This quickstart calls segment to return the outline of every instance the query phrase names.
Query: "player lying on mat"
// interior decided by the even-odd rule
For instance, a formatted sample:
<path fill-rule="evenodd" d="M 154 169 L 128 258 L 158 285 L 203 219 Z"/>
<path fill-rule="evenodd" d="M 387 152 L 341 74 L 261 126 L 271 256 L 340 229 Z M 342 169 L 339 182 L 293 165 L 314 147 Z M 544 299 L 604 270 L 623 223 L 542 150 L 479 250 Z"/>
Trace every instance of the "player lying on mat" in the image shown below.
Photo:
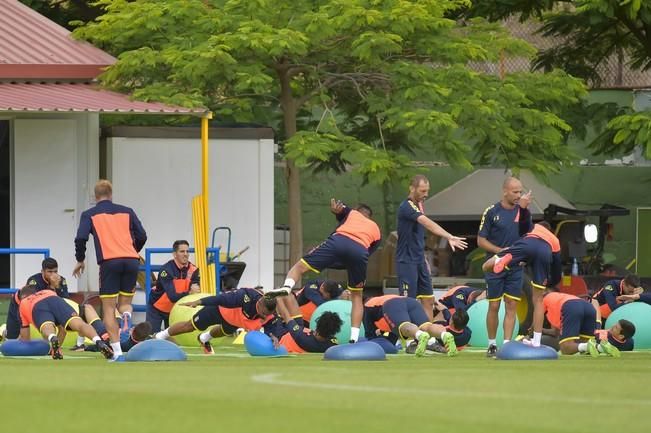
<path fill-rule="evenodd" d="M 94 342 L 100 352 L 109 360 L 113 355 L 112 350 L 97 334 L 93 327 L 84 322 L 73 308 L 64 299 L 59 297 L 54 290 L 43 290 L 37 292 L 35 286 L 25 286 L 19 292 L 20 305 L 19 312 L 21 321 L 20 340 L 30 340 L 29 326 L 33 325 L 50 344 L 50 354 L 54 360 L 63 359 L 59 342 L 64 340 L 66 330 L 76 331 L 81 335 L 90 339 Z"/>
<path fill-rule="evenodd" d="M 297 300 L 292 296 L 277 298 L 277 311 L 279 316 L 270 324 L 265 326 L 265 331 L 272 339 L 276 348 L 283 345 L 291 353 L 323 353 L 330 347 L 337 344 L 336 335 L 340 330 L 343 322 L 337 313 L 326 311 L 313 323 L 313 331 L 304 326 L 303 321 Z"/>

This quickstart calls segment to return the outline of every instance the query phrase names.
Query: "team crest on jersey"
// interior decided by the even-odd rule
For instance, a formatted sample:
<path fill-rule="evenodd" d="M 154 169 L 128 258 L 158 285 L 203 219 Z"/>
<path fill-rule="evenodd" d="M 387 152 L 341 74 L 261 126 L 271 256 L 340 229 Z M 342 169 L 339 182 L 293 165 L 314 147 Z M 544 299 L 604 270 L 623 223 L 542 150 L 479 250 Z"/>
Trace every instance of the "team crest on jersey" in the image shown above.
<path fill-rule="evenodd" d="M 250 302 L 250 297 L 246 294 L 245 293 L 243 300 L 244 303 L 246 303 Z"/>
<path fill-rule="evenodd" d="M 418 212 L 421 212 L 421 210 L 413 201 L 409 200 L 408 201 L 409 205 L 413 208 L 412 209 Z"/>
<path fill-rule="evenodd" d="M 464 296 L 463 294 L 459 294 L 455 296 L 457 297 L 455 298 L 462 300 L 464 300 Z"/>
<path fill-rule="evenodd" d="M 605 288 L 605 290 L 611 291 L 615 290 L 614 289 L 613 285 L 609 285 L 611 284 L 607 285 L 603 288 Z"/>
<path fill-rule="evenodd" d="M 164 269 L 162 272 L 161 270 L 160 277 L 163 278 L 164 278 L 168 276 L 167 272 Z"/>
<path fill-rule="evenodd" d="M 28 282 L 28 285 L 33 286 L 33 285 L 37 285 L 37 284 L 36 280 L 32 279 Z"/>
<path fill-rule="evenodd" d="M 297 324 L 293 326 L 293 331 L 298 331 L 300 330 L 300 326 Z"/>

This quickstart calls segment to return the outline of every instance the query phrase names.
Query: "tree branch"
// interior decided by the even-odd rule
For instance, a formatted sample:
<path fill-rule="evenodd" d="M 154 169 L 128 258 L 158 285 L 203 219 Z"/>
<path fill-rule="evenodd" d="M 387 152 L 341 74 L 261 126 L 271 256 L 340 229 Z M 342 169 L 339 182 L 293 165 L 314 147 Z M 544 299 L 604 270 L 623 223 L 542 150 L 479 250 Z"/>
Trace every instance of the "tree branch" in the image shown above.
<path fill-rule="evenodd" d="M 615 15 L 631 32 L 638 40 L 643 47 L 648 56 L 651 57 L 651 47 L 649 44 L 646 36 L 643 31 L 639 28 L 620 11 L 615 11 Z"/>
<path fill-rule="evenodd" d="M 332 87 L 336 83 L 337 79 L 333 77 L 330 77 L 323 82 L 319 81 L 319 85 L 313 89 L 309 91 L 304 95 L 296 99 L 296 106 L 301 107 L 305 103 L 311 98 L 317 94 L 323 89 L 327 89 Z"/>

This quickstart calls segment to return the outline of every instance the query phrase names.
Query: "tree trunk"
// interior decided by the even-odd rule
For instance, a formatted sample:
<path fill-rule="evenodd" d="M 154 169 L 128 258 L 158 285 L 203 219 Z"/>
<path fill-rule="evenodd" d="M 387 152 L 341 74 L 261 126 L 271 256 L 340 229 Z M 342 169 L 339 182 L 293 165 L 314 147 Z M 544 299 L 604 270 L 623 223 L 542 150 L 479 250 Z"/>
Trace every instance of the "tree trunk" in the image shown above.
<path fill-rule="evenodd" d="M 290 235 L 290 250 L 289 257 L 291 266 L 295 263 L 302 257 L 303 249 L 302 214 L 301 200 L 300 175 L 299 169 L 295 166 L 292 160 L 286 159 L 285 175 L 288 191 L 288 212 Z M 297 110 L 295 98 L 293 98 L 290 84 L 291 78 L 286 70 L 280 70 L 279 74 L 281 86 L 281 102 L 286 139 L 291 138 L 296 132 L 297 127 L 296 124 Z"/>

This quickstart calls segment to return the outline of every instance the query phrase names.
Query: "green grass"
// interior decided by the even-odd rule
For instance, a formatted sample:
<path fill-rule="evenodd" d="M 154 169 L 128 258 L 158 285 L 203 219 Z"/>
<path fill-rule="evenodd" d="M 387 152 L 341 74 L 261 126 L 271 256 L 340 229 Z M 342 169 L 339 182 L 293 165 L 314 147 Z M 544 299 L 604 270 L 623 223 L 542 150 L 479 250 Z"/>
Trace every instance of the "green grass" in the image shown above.
<path fill-rule="evenodd" d="M 7 296 L 3 297 L 0 296 L 0 324 L 5 323 L 6 323 L 7 311 L 9 305 L 10 299 L 6 297 Z"/>
<path fill-rule="evenodd" d="M 483 353 L 465 351 L 455 358 L 440 356 L 418 358 L 408 355 L 396 355 L 383 362 L 357 362 L 323 361 L 321 355 L 306 355 L 287 358 L 251 358 L 239 346 L 216 346 L 217 356 L 201 356 L 196 349 L 188 349 L 189 361 L 178 363 L 135 363 L 109 364 L 97 354 L 65 354 L 65 360 L 0 358 L 0 424 L 2 432 L 126 432 L 130 433 L 271 432 L 332 433 L 355 432 L 569 432 L 648 432 L 649 426 L 646 411 L 651 409 L 651 353 L 624 353 L 621 359 L 568 356 L 556 361 L 498 361 L 485 358 Z"/>

